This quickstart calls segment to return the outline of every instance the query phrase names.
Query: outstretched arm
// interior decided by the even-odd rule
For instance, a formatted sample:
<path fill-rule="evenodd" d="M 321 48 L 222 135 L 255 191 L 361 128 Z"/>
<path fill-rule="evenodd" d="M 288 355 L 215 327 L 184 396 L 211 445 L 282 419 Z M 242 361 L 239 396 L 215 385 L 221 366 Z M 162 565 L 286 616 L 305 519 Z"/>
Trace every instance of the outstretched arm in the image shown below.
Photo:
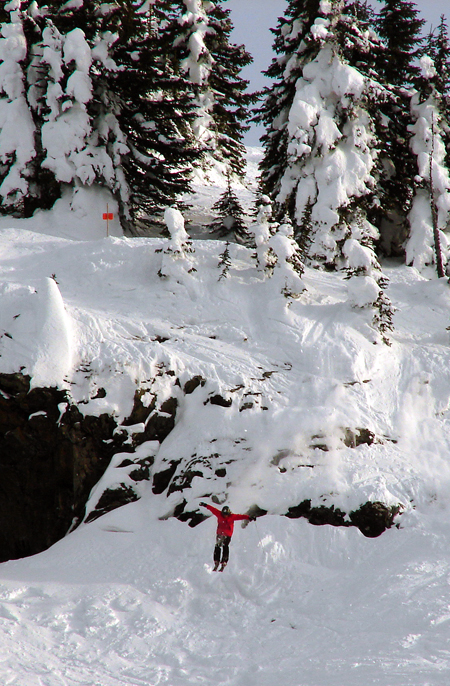
<path fill-rule="evenodd" d="M 202 502 L 200 502 L 199 505 L 207 509 L 213 514 L 217 517 L 221 514 L 219 510 L 212 506 L 206 503 Z"/>
<path fill-rule="evenodd" d="M 244 520 L 249 520 L 253 519 L 248 515 L 244 514 L 235 514 L 237 515 L 233 515 L 233 517 L 235 521 Z"/>

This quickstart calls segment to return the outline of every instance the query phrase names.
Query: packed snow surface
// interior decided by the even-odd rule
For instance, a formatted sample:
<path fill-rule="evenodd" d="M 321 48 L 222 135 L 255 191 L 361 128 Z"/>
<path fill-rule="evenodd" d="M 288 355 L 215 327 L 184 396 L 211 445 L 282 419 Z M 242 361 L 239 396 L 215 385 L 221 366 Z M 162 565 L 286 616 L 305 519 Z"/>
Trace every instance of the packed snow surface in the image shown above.
<path fill-rule="evenodd" d="M 388 347 L 372 327 L 371 311 L 353 305 L 341 275 L 306 269 L 301 280 L 305 290 L 286 298 L 277 269 L 271 277 L 261 270 L 251 249 L 231 243 L 229 271 L 223 271 L 224 242 L 186 239 L 180 215 L 174 208 L 166 215 L 172 238 L 100 237 L 102 206 L 96 208 L 90 237 L 89 218 L 94 207 L 91 195 L 82 218 L 80 208 L 49 216 L 0 228 L 0 371 L 30 373 L 33 385 L 56 384 L 67 389 L 86 414 L 113 413 L 119 422 L 131 412 L 135 387 L 157 391 L 159 401 L 175 394 L 179 403 L 174 430 L 162 444 L 145 444 L 138 449 L 155 456 L 154 473 L 173 460 L 195 464 L 201 472 L 186 490 L 154 496 L 150 482 L 139 483 L 140 500 L 81 526 L 49 550 L 35 557 L 0 564 L 0 684 L 19 686 L 186 686 L 205 684 L 217 686 L 447 686 L 450 667 L 450 523 L 449 416 L 450 402 L 449 335 L 450 287 L 445 279 L 427 280 L 414 269 L 392 263 L 382 266 L 390 280 L 388 295 L 397 309 Z M 317 527 L 281 515 L 305 499 L 349 512 L 370 499 L 403 506 L 398 527 L 370 540 L 354 528 Z M 239 513 L 256 504 L 270 513 L 234 532 L 229 565 L 221 575 L 210 570 L 216 523 L 213 517 L 193 529 L 169 516 L 184 497 L 192 510 L 213 495 Z M 127 482 L 127 475 L 115 459 L 92 494 L 88 509 L 94 507 L 103 488 Z M 376 437 L 373 444 L 348 447 L 345 437 L 366 428 Z M 185 382 L 198 374 L 207 381 L 190 395 L 181 393 Z M 230 408 L 210 404 L 214 394 L 232 401 Z M 199 217 L 209 191 L 197 189 Z M 225 477 L 214 474 L 218 466 L 226 469 Z"/>

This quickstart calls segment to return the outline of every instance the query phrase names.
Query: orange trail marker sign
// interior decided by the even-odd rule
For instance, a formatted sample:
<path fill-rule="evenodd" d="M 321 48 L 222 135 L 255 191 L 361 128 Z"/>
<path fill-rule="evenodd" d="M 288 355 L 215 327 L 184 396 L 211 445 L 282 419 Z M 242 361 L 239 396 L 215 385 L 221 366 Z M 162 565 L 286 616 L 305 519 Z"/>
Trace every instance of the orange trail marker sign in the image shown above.
<path fill-rule="evenodd" d="M 114 217 L 113 213 L 111 213 L 110 214 L 108 204 L 107 207 L 107 212 L 105 213 L 103 213 L 103 221 L 104 219 L 107 223 L 107 236 L 109 236 L 109 221 L 111 221 L 115 218 Z"/>

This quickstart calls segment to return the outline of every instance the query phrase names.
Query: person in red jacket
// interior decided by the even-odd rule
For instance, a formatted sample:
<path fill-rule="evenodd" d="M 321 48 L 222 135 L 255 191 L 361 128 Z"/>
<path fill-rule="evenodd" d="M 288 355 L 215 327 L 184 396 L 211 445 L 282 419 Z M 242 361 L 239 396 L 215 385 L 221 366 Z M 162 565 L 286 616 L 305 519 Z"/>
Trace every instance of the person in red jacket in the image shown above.
<path fill-rule="evenodd" d="M 233 514 L 228 506 L 225 506 L 220 510 L 203 502 L 199 502 L 200 506 L 204 507 L 209 510 L 212 514 L 216 516 L 218 521 L 217 526 L 216 541 L 213 558 L 214 562 L 214 567 L 213 571 L 217 571 L 221 564 L 219 571 L 223 571 L 229 559 L 229 546 L 234 529 L 234 522 L 241 520 L 253 520 L 254 518 L 244 514 Z"/>

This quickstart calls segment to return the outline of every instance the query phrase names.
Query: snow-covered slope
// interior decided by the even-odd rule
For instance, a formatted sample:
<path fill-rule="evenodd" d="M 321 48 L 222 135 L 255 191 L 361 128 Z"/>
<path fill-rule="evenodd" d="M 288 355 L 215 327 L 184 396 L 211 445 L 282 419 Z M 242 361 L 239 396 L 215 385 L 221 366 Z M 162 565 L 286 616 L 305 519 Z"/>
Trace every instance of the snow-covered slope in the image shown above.
<path fill-rule="evenodd" d="M 210 564 L 215 528 L 211 519 L 193 530 L 174 519 L 159 522 L 155 517 L 154 498 L 150 495 L 74 532 L 47 552 L 35 557 L 0 566 L 0 628 L 3 651 L 0 669 L 2 683 L 18 686 L 188 686 L 204 684 L 226 686 L 358 686 L 372 684 L 387 686 L 444 686 L 448 683 L 450 626 L 448 602 L 450 570 L 448 515 L 439 504 L 408 517 L 402 530 L 393 529 L 376 539 L 367 539 L 354 529 L 314 527 L 304 521 L 268 516 L 234 533 L 229 566 L 223 574 L 212 574 Z"/>
<path fill-rule="evenodd" d="M 33 377 L 33 385 L 60 383 L 89 414 L 112 413 L 121 421 L 130 414 L 136 387 L 158 395 L 159 403 L 174 395 L 179 403 L 176 425 L 155 456 L 154 473 L 163 470 L 171 460 L 181 460 L 178 474 L 189 464 L 205 474 L 193 479 L 191 489 L 175 492 L 167 505 L 168 512 L 184 497 L 192 504 L 211 492 L 241 508 L 253 505 L 280 514 L 308 497 L 349 511 L 369 499 L 411 507 L 411 501 L 425 503 L 434 492 L 447 491 L 449 474 L 447 467 L 450 372 L 448 367 L 449 335 L 446 330 L 450 300 L 447 281 L 424 281 L 414 270 L 399 266 L 387 270 L 392 279 L 389 294 L 398 309 L 390 347 L 382 343 L 370 324 L 370 314 L 350 306 L 346 299 L 346 284 L 339 275 L 307 271 L 303 280 L 307 290 L 295 301 L 286 300 L 276 273 L 271 279 L 258 271 L 251 249 L 230 245 L 231 265 L 226 279 L 221 277 L 220 255 L 225 245 L 218 241 L 194 241 L 192 252 L 181 255 L 165 251 L 166 239 L 105 238 L 99 241 L 75 242 L 15 229 L 0 232 L 3 277 L 2 292 L 0 370 L 8 373 L 21 369 Z M 375 434 L 374 444 L 349 447 L 348 434 L 363 429 Z M 198 374 L 207 384 L 186 396 L 179 387 Z M 227 409 L 207 402 L 218 393 L 232 405 Z M 113 468 L 104 483 L 120 482 L 121 473 Z M 213 476 L 217 468 L 227 468 L 224 477 Z M 106 397 L 98 397 L 98 388 L 106 389 Z"/>
<path fill-rule="evenodd" d="M 6 650 L 0 662 L 0 682 L 20 686 L 104 686 L 216 684 L 226 686 L 346 686 L 374 684 L 385 686 L 445 686 L 450 668 L 448 615 L 450 519 L 449 420 L 450 387 L 448 318 L 450 295 L 447 280 L 425 281 L 415 270 L 392 263 L 384 266 L 391 283 L 387 292 L 397 310 L 390 346 L 383 344 L 370 324 L 370 313 L 350 307 L 345 283 L 339 275 L 305 270 L 303 295 L 290 301 L 283 295 L 283 274 L 276 270 L 270 279 L 259 270 L 251 249 L 230 245 L 230 266 L 226 276 L 221 265 L 224 243 L 199 239 L 177 253 L 167 239 L 107 237 L 75 241 L 29 224 L 0 230 L 0 372 L 24 371 L 33 377 L 32 384 L 60 384 L 88 414 L 113 413 L 119 422 L 130 414 L 136 387 L 161 402 L 174 396 L 178 403 L 175 428 L 163 443 L 143 443 L 138 455 L 154 455 L 153 475 L 176 461 L 175 490 L 155 496 L 150 481 L 133 484 L 141 499 L 82 526 L 46 552 L 34 557 L 0 565 L 0 636 Z M 349 512 L 368 500 L 403 506 L 399 526 L 370 540 L 353 528 L 318 527 L 279 515 L 306 499 Z M 210 519 L 193 529 L 169 516 L 184 499 L 190 511 L 213 495 L 239 512 L 256 505 L 270 513 L 234 533 L 229 566 L 222 575 L 210 573 L 215 522 Z M 118 455 L 92 494 L 88 507 L 92 511 L 104 489 L 130 482 Z M 192 393 L 183 393 L 183 385 L 197 375 L 206 381 Z M 364 429 L 375 439 L 352 448 L 352 438 Z M 180 477 L 188 470 L 192 475 L 184 487 Z M 228 406 L 210 403 L 220 395 Z"/>

